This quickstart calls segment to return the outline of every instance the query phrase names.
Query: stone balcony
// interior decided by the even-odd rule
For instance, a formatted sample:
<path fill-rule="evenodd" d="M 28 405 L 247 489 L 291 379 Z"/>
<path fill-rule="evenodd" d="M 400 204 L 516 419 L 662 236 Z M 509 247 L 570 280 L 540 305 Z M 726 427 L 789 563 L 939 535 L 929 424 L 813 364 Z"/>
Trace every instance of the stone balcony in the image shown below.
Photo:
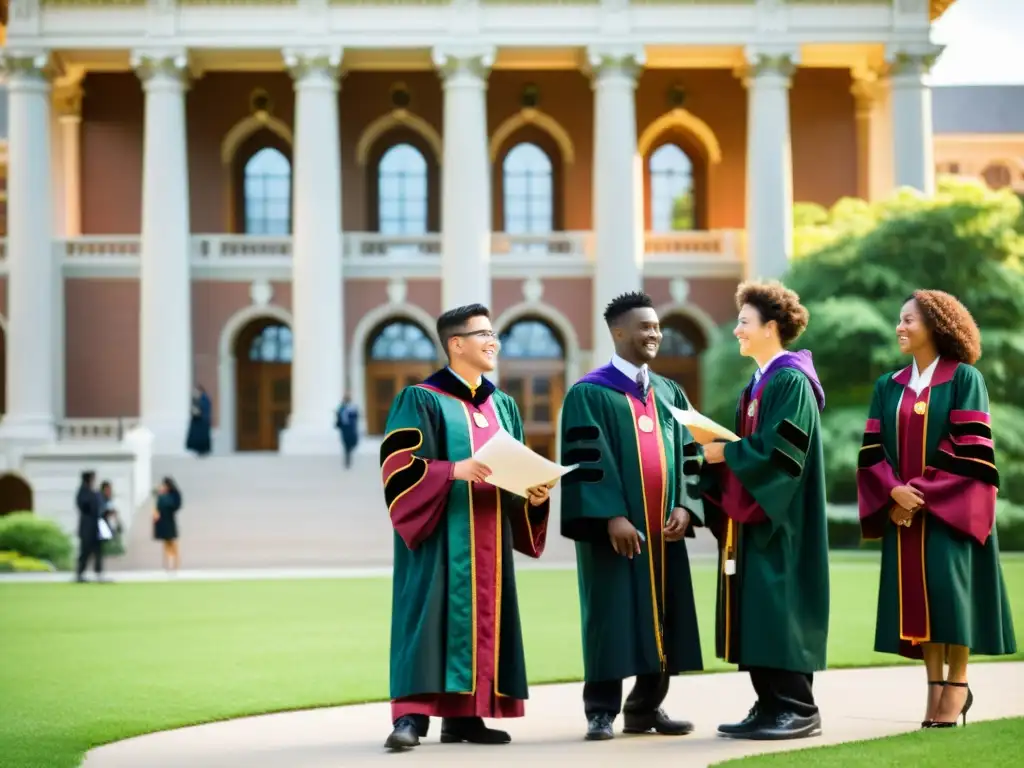
<path fill-rule="evenodd" d="M 644 274 L 649 277 L 743 277 L 745 269 L 744 233 L 738 229 L 645 234 Z M 537 235 L 491 234 L 491 270 L 493 277 L 582 277 L 594 273 L 594 245 L 592 232 L 578 231 Z M 192 235 L 189 256 L 194 277 L 201 279 L 291 279 L 292 238 L 227 234 L 209 235 Z M 365 232 L 346 232 L 340 256 L 346 278 L 378 278 L 401 274 L 407 277 L 441 277 L 441 236 L 438 232 L 412 236 L 396 236 Z M 54 242 L 54 256 L 61 261 L 64 274 L 69 277 L 129 277 L 138 275 L 141 243 L 138 235 L 115 236 L 111 235 L 59 239 Z M 0 240 L 0 276 L 7 273 L 6 240 Z"/>

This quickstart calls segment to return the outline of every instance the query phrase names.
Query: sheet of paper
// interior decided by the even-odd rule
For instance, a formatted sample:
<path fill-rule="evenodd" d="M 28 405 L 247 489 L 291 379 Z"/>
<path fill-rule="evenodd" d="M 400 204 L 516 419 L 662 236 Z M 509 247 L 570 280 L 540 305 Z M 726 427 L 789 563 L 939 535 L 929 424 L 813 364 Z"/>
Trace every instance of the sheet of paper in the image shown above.
<path fill-rule="evenodd" d="M 544 484 L 551 484 L 564 475 L 578 467 L 578 465 L 563 466 L 547 459 L 518 441 L 510 433 L 501 429 L 474 453 L 474 458 L 490 468 L 493 472 L 487 479 L 488 483 L 526 498 L 528 488 Z"/>
<path fill-rule="evenodd" d="M 669 406 L 670 410 L 677 421 L 687 427 L 700 445 L 705 445 L 716 440 L 739 441 L 740 437 L 720 424 L 692 409 L 684 410 Z"/>

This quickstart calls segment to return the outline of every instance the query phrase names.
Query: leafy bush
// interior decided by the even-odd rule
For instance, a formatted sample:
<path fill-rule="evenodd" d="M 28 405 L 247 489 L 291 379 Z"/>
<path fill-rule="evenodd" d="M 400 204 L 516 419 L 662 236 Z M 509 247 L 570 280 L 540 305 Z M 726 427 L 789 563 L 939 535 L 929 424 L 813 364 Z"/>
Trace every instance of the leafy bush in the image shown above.
<path fill-rule="evenodd" d="M 1024 552 L 1024 507 L 1001 500 L 997 502 L 996 525 L 1000 548 L 1000 552 Z"/>
<path fill-rule="evenodd" d="M 41 572 L 54 572 L 56 569 L 51 563 L 31 557 L 27 557 L 15 552 L 4 551 L 0 553 L 0 573 Z"/>
<path fill-rule="evenodd" d="M 70 569 L 72 555 L 74 548 L 71 538 L 54 522 L 37 516 L 30 512 L 16 512 L 0 518 L 0 550 L 14 551 L 28 557 L 50 562 L 61 571 Z"/>

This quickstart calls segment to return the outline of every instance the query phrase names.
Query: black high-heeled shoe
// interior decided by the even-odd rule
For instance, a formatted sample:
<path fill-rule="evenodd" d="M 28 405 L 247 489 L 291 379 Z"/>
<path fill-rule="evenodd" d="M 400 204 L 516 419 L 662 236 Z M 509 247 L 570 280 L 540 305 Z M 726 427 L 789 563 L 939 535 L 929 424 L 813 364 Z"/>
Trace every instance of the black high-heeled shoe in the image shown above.
<path fill-rule="evenodd" d="M 966 725 L 966 716 L 973 703 L 974 698 L 967 682 L 960 683 L 947 681 L 946 685 L 967 688 L 967 697 L 961 711 L 960 715 L 964 728 Z M 956 727 L 956 720 L 951 722 L 939 721 L 933 721 L 929 727 L 936 728 L 941 728 Z"/>
<path fill-rule="evenodd" d="M 928 684 L 930 686 L 936 686 L 943 687 L 947 684 L 945 680 L 940 680 L 936 681 L 929 681 Z M 921 728 L 927 728 L 932 726 L 933 721 L 929 720 L 923 720 L 921 723 Z"/>

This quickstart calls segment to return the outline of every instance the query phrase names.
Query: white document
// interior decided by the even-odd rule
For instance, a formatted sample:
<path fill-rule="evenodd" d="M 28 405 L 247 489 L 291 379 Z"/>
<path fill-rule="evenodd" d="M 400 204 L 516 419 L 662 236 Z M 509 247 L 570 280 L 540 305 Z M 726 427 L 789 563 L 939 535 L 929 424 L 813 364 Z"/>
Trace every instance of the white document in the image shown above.
<path fill-rule="evenodd" d="M 703 445 L 722 439 L 730 441 L 737 441 L 742 439 L 730 430 L 696 411 L 691 409 L 685 410 L 676 408 L 672 406 L 668 406 L 676 420 L 688 428 L 697 442 Z"/>
<path fill-rule="evenodd" d="M 521 443 L 505 430 L 501 429 L 496 433 L 472 456 L 491 469 L 492 473 L 486 480 L 489 484 L 527 498 L 527 489 L 544 484 L 552 485 L 560 478 L 580 465 L 563 466 L 547 459 Z"/>
<path fill-rule="evenodd" d="M 113 539 L 113 534 L 108 524 L 105 519 L 101 517 L 98 522 L 99 534 L 101 541 L 108 541 Z"/>

